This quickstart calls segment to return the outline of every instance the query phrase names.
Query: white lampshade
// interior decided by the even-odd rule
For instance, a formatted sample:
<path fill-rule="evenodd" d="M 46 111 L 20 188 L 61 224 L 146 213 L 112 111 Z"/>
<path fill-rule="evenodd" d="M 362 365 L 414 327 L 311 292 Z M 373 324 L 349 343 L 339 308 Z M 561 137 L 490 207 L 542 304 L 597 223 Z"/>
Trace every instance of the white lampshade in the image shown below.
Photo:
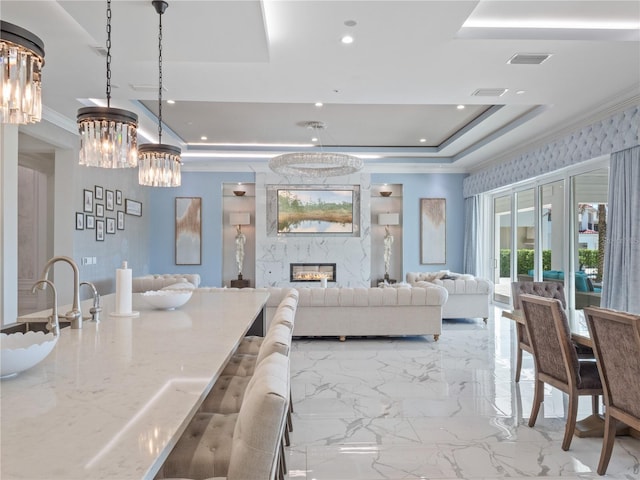
<path fill-rule="evenodd" d="M 399 225 L 399 214 L 397 213 L 386 213 L 382 214 L 378 214 L 378 224 L 383 225 Z"/>
<path fill-rule="evenodd" d="M 241 212 L 239 213 L 230 213 L 229 218 L 229 224 L 232 225 L 249 225 L 250 223 L 250 214 L 247 212 Z"/>

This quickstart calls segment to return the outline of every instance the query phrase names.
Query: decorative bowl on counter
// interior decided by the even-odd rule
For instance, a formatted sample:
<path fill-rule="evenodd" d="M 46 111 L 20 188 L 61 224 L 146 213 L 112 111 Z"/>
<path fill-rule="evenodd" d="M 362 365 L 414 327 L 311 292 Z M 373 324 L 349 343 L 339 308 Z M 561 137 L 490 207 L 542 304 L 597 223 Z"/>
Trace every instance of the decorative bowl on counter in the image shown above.
<path fill-rule="evenodd" d="M 185 304 L 191 297 L 193 292 L 190 290 L 159 290 L 157 291 L 148 291 L 141 294 L 144 300 L 152 306 L 157 309 L 172 310 Z"/>
<path fill-rule="evenodd" d="M 0 378 L 4 378 L 11 377 L 34 366 L 47 357 L 57 343 L 58 337 L 50 333 L 28 331 L 25 333 L 0 334 L 1 353 L 0 372 Z"/>

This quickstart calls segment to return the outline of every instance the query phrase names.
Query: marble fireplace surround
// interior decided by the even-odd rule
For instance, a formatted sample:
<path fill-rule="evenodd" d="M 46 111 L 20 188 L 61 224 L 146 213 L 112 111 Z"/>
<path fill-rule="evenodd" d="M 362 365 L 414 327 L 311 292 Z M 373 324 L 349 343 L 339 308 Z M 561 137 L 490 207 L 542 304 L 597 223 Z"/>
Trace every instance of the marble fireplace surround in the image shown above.
<path fill-rule="evenodd" d="M 256 177 L 256 287 L 296 287 L 310 286 L 309 282 L 290 282 L 290 263 L 336 263 L 337 276 L 335 286 L 341 287 L 366 287 L 370 286 L 371 266 L 371 225 L 370 206 L 371 192 L 370 175 L 363 173 L 320 179 L 309 179 L 298 177 L 285 177 L 269 172 L 257 172 Z M 268 218 L 275 218 L 276 203 L 268 201 L 267 191 L 274 185 L 324 185 L 359 186 L 360 194 L 360 236 L 307 235 L 301 234 L 293 236 L 279 235 L 267 226 Z"/>

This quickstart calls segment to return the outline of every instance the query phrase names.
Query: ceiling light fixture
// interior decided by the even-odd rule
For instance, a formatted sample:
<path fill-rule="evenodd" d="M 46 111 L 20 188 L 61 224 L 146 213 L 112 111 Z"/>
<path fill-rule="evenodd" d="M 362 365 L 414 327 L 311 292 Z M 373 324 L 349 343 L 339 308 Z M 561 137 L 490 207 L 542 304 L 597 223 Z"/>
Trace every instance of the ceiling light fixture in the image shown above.
<path fill-rule="evenodd" d="M 40 38 L 28 31 L 20 27 L 4 21 L 0 21 L 0 124 L 23 124 L 40 122 L 42 110 L 41 95 L 41 71 L 44 64 L 44 44 Z"/>
<path fill-rule="evenodd" d="M 282 175 L 296 175 L 316 178 L 345 175 L 357 172 L 363 168 L 363 162 L 361 158 L 346 154 L 320 151 L 321 152 L 303 152 L 287 153 L 273 157 L 269 162 L 269 168 L 273 171 Z M 310 121 L 303 124 L 306 128 L 314 129 L 318 138 L 320 137 L 318 131 L 327 127 L 323 122 L 315 121 Z M 321 142 L 320 146 L 322 150 Z"/>
<path fill-rule="evenodd" d="M 126 110 L 110 107 L 111 91 L 111 1 L 107 0 L 107 42 L 106 87 L 107 107 L 85 107 L 78 110 L 77 119 L 80 137 L 79 165 L 107 168 L 129 168 L 137 166 L 137 130 L 138 118 L 136 114 Z"/>
<path fill-rule="evenodd" d="M 168 6 L 167 1 L 153 0 L 152 4 L 159 18 L 158 51 L 159 78 L 158 99 L 158 144 L 144 144 L 139 146 L 139 185 L 162 187 L 176 187 L 181 185 L 181 149 L 175 146 L 162 143 L 162 27 L 162 16 Z"/>
<path fill-rule="evenodd" d="M 354 38 L 353 37 L 349 35 L 346 35 L 341 38 L 341 42 L 344 44 L 351 44 L 354 42 Z"/>
<path fill-rule="evenodd" d="M 460 104 L 455 107 L 459 110 L 461 110 L 465 109 L 465 105 Z"/>

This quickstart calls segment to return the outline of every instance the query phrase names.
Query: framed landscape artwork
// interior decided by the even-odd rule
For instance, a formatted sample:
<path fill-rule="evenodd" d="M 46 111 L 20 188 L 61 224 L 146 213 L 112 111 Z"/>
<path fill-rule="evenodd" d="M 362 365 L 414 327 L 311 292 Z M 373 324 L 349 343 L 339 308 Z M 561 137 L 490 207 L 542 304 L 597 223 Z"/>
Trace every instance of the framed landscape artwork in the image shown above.
<path fill-rule="evenodd" d="M 176 265 L 201 265 L 201 221 L 202 217 L 200 197 L 176 197 L 175 202 L 175 261 Z"/>
<path fill-rule="evenodd" d="M 355 185 L 338 186 L 332 185 L 292 185 L 286 186 L 270 185 L 268 189 L 268 222 L 274 226 L 272 233 L 278 235 L 318 235 L 341 236 L 359 236 L 359 225 L 360 209 L 359 186 Z"/>
<path fill-rule="evenodd" d="M 420 200 L 421 237 L 420 241 L 421 247 L 421 264 L 446 264 L 446 199 L 442 198 L 424 198 Z"/>

